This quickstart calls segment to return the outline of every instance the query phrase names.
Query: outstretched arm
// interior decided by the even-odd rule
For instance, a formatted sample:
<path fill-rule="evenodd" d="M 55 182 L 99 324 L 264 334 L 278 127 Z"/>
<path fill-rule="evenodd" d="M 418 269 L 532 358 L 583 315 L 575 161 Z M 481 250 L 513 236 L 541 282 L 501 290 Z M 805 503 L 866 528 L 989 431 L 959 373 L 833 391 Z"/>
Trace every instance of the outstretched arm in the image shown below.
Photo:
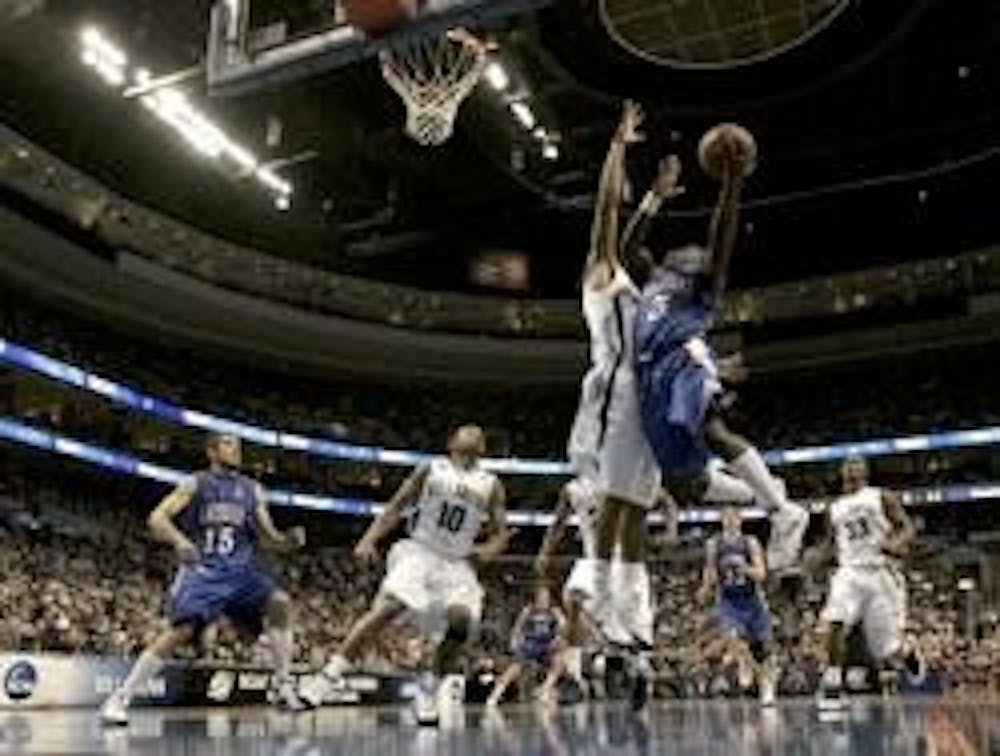
<path fill-rule="evenodd" d="M 620 123 L 608 151 L 602 170 L 595 202 L 594 218 L 592 223 L 590 247 L 584 271 L 584 278 L 599 276 L 601 285 L 610 281 L 618 262 L 619 217 L 625 179 L 625 154 L 628 145 L 639 141 L 643 138 L 639 130 L 643 116 L 638 104 L 630 100 L 625 102 Z"/>
<path fill-rule="evenodd" d="M 489 504 L 489 521 L 488 526 L 490 533 L 489 538 L 477 546 L 474 552 L 475 562 L 480 563 L 491 561 L 500 555 L 506 548 L 510 537 L 510 533 L 506 519 L 506 492 L 502 483 L 497 480 L 491 493 Z"/>
<path fill-rule="evenodd" d="M 554 515 L 554 520 L 549 526 L 545 534 L 536 559 L 535 570 L 537 575 L 543 576 L 547 573 L 552 555 L 563 539 L 571 510 L 567 483 L 560 491 Z"/>
<path fill-rule="evenodd" d="M 701 603 L 706 604 L 710 601 L 718 581 L 716 562 L 716 539 L 711 537 L 706 544 L 706 556 L 702 579 L 702 584 L 698 592 L 698 599 Z"/>
<path fill-rule="evenodd" d="M 190 478 L 179 484 L 172 492 L 162 499 L 148 517 L 147 524 L 154 538 L 173 547 L 182 561 L 196 561 L 200 550 L 175 524 L 174 519 L 189 506 L 196 489 L 196 479 Z"/>
<path fill-rule="evenodd" d="M 745 180 L 742 174 L 742 166 L 734 159 L 730 158 L 725 162 L 719 195 L 709 230 L 708 248 L 710 253 L 709 272 L 712 278 L 712 290 L 715 301 L 719 301 L 726 287 L 729 268 L 738 233 L 740 203 Z"/>
<path fill-rule="evenodd" d="M 422 490 L 429 471 L 429 465 L 423 465 L 412 472 L 401 485 L 382 511 L 369 527 L 355 548 L 355 555 L 364 558 L 372 558 L 376 555 L 378 543 L 396 528 L 401 519 L 403 510 L 409 505 L 416 500 Z"/>
<path fill-rule="evenodd" d="M 767 573 L 764 553 L 760 543 L 755 537 L 748 538 L 750 550 L 750 563 L 744 570 L 744 574 L 759 585 L 764 583 Z"/>
<path fill-rule="evenodd" d="M 621 261 L 633 280 L 641 286 L 655 263 L 645 243 L 664 202 L 682 194 L 685 189 L 678 184 L 682 168 L 680 160 L 673 154 L 660 161 L 657 177 L 626 226 L 621 240 Z"/>
<path fill-rule="evenodd" d="M 255 516 L 258 533 L 264 537 L 264 541 L 273 548 L 282 551 L 292 551 L 300 548 L 305 545 L 305 529 L 301 527 L 295 527 L 283 532 L 278 530 L 274 524 L 267 501 L 266 493 L 263 487 L 258 484 L 255 491 L 256 500 L 255 509 Z"/>
<path fill-rule="evenodd" d="M 885 546 L 884 551 L 892 556 L 901 557 L 907 552 L 916 535 L 916 529 L 906 512 L 898 495 L 894 491 L 884 490 L 882 494 L 883 509 L 887 518 L 893 526 L 893 532 L 888 542 Z"/>

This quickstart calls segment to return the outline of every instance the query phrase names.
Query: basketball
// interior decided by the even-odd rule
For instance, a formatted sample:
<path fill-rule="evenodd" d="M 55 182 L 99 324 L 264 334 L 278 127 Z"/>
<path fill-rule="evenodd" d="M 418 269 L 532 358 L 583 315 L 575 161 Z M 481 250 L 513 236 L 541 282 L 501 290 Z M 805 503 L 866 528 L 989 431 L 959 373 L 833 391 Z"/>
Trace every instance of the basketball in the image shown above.
<path fill-rule="evenodd" d="M 711 128 L 705 133 L 700 141 L 698 151 L 699 164 L 707 175 L 716 180 L 721 179 L 726 161 L 732 161 L 741 168 L 744 177 L 751 175 L 756 167 L 757 151 L 756 141 L 751 133 L 745 128 L 735 123 L 722 123 Z"/>
<path fill-rule="evenodd" d="M 343 0 L 343 5 L 346 17 L 349 23 L 363 31 L 370 36 L 379 36 L 392 31 L 415 17 L 420 9 L 423 0 Z"/>

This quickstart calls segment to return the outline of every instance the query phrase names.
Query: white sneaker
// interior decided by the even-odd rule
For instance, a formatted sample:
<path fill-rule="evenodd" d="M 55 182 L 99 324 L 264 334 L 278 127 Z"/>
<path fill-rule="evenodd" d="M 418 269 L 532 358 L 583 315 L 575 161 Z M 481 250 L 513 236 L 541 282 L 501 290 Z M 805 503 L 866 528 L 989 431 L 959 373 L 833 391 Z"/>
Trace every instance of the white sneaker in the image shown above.
<path fill-rule="evenodd" d="M 780 509 L 774 511 L 770 514 L 771 532 L 767 547 L 766 559 L 769 571 L 776 572 L 790 568 L 799 562 L 803 539 L 810 520 L 809 512 L 801 506 L 790 503 Z"/>
<path fill-rule="evenodd" d="M 737 663 L 737 683 L 742 693 L 746 694 L 752 688 L 754 680 L 754 671 L 746 661 L 740 659 Z"/>
<path fill-rule="evenodd" d="M 308 704 L 303 701 L 296 692 L 293 683 L 289 681 L 285 681 L 279 685 L 275 693 L 274 702 L 275 707 L 281 710 L 293 713 L 297 713 L 315 707 Z"/>
<path fill-rule="evenodd" d="M 538 688 L 536 695 L 537 702 L 544 707 L 550 707 L 555 706 L 558 702 L 558 697 L 555 690 L 548 686 L 543 685 Z"/>
<path fill-rule="evenodd" d="M 301 684 L 298 697 L 305 709 L 314 709 L 323 705 L 328 697 L 335 691 L 345 687 L 344 674 L 349 670 L 351 665 L 346 658 L 338 654 L 333 656 L 324 668 L 317 674 L 310 676 Z"/>
<path fill-rule="evenodd" d="M 822 711 L 830 711 L 835 712 L 842 711 L 846 705 L 843 693 L 843 674 L 841 670 L 833 668 L 827 668 L 824 672 L 817 695 L 817 706 Z"/>
<path fill-rule="evenodd" d="M 121 695 L 114 693 L 106 699 L 100 709 L 99 717 L 102 724 L 108 726 L 127 726 L 129 717 L 128 714 L 128 705 L 125 699 Z"/>
<path fill-rule="evenodd" d="M 465 717 L 464 713 L 465 689 L 466 682 L 464 676 L 459 674 L 452 674 L 444 677 L 438 687 L 436 697 L 439 716 L 442 724 L 450 729 L 459 728 L 463 725 Z"/>
<path fill-rule="evenodd" d="M 776 686 L 774 676 L 771 672 L 765 671 L 760 675 L 759 684 L 759 701 L 761 706 L 766 707 L 771 707 L 775 705 L 776 701 Z"/>
<path fill-rule="evenodd" d="M 419 678 L 412 704 L 416 723 L 421 726 L 437 726 L 439 722 L 438 695 L 438 679 L 431 673 L 423 673 Z"/>

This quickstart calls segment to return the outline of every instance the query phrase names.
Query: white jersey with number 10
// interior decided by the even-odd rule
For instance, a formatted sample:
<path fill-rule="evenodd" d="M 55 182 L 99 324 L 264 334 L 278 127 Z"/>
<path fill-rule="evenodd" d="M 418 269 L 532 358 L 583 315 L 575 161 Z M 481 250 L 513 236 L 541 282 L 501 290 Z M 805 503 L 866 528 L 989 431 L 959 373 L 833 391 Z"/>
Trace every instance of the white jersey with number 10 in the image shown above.
<path fill-rule="evenodd" d="M 490 498 L 497 483 L 495 475 L 476 466 L 466 469 L 458 467 L 448 457 L 431 461 L 421 495 L 414 508 L 410 538 L 439 553 L 454 558 L 464 558 L 470 554 L 483 524 L 488 520 Z"/>

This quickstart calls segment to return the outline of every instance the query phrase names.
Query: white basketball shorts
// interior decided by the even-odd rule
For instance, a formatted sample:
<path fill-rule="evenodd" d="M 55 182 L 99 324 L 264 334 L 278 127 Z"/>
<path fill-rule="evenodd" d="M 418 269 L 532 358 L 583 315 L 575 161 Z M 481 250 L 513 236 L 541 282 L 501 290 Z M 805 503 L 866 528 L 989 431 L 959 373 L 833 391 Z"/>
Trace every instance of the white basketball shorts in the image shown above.
<path fill-rule="evenodd" d="M 821 616 L 826 622 L 838 622 L 848 627 L 861 623 L 870 653 L 879 661 L 902 649 L 906 618 L 906 590 L 904 578 L 898 570 L 889 566 L 842 566 L 834 572 L 826 605 Z"/>
<path fill-rule="evenodd" d="M 608 377 L 589 372 L 582 387 L 579 407 L 570 436 L 568 451 L 571 462 L 577 473 L 592 476 L 602 493 L 648 509 L 656 502 L 660 484 L 660 472 L 642 428 L 634 375 L 631 367 L 621 365 Z"/>
<path fill-rule="evenodd" d="M 443 555 L 421 543 L 408 538 L 398 542 L 390 549 L 387 559 L 387 571 L 380 588 L 380 594 L 390 596 L 401 602 L 411 611 L 425 617 L 442 616 L 449 607 L 458 605 L 467 608 L 476 624 L 481 618 L 484 593 L 473 568 L 466 560 Z"/>

